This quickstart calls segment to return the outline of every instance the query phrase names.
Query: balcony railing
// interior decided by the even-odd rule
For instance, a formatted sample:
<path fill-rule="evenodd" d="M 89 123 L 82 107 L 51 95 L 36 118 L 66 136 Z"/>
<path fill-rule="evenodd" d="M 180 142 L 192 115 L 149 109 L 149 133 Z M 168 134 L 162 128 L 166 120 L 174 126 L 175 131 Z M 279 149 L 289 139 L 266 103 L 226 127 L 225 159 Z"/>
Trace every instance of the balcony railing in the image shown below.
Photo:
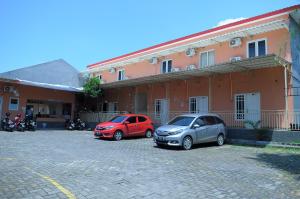
<path fill-rule="evenodd" d="M 300 112 L 290 112 L 286 113 L 284 110 L 266 111 L 266 110 L 259 113 L 237 113 L 230 111 L 215 111 L 212 113 L 218 114 L 224 121 L 229 128 L 251 128 L 249 129 L 258 128 L 279 130 L 295 130 L 300 131 Z M 127 113 L 125 112 L 84 112 L 80 114 L 81 119 L 87 122 L 97 123 L 107 121 L 114 116 L 120 114 Z M 152 119 L 156 126 L 165 124 L 173 118 L 179 115 L 185 114 L 189 114 L 191 112 L 177 111 L 170 111 L 170 112 L 163 114 L 153 112 L 149 112 L 139 113 L 147 115 Z"/>

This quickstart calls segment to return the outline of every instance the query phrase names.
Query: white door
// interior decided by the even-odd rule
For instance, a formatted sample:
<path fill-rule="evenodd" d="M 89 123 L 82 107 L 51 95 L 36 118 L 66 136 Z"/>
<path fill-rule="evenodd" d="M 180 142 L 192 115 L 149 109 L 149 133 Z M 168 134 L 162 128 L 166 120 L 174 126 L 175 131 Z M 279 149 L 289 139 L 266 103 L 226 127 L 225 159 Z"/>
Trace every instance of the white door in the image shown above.
<path fill-rule="evenodd" d="M 245 120 L 251 121 L 255 123 L 259 121 L 260 119 L 260 93 L 247 93 L 246 96 L 246 107 Z"/>
<path fill-rule="evenodd" d="M 108 105 L 108 112 L 116 112 L 117 110 L 117 103 L 115 102 L 109 102 Z"/>
<path fill-rule="evenodd" d="M 166 124 L 169 120 L 169 101 L 166 99 L 162 99 L 161 102 L 161 110 L 160 108 L 161 114 L 160 112 L 161 116 L 161 122 L 162 124 Z"/>
<path fill-rule="evenodd" d="M 2 117 L 2 110 L 3 98 L 4 97 L 0 96 L 0 120 Z"/>
<path fill-rule="evenodd" d="M 168 99 L 156 99 L 155 102 L 155 118 L 159 119 L 161 124 L 163 125 L 167 123 L 169 119 L 169 103 Z"/>
<path fill-rule="evenodd" d="M 256 125 L 259 120 L 260 122 L 261 117 L 260 114 L 260 93 L 246 93 L 244 94 L 239 94 L 235 95 L 235 119 L 238 120 L 244 121 L 248 121 Z M 253 126 L 249 124 L 246 124 L 246 127 L 249 128 L 253 128 Z"/>
<path fill-rule="evenodd" d="M 196 100 L 197 104 L 197 112 L 206 113 L 208 113 L 208 97 L 206 96 L 199 96 L 199 98 L 198 96 Z"/>
<path fill-rule="evenodd" d="M 190 109 L 190 113 L 200 113 L 198 112 L 204 113 L 208 113 L 208 96 L 198 96 L 194 97 L 190 97 L 189 104 Z"/>

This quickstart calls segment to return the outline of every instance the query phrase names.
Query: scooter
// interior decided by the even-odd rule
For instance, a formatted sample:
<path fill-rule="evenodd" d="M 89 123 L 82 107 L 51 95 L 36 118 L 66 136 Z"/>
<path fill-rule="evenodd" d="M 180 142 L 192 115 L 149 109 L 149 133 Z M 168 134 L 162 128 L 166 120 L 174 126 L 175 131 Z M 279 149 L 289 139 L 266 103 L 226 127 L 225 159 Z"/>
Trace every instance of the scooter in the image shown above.
<path fill-rule="evenodd" d="M 5 118 L 1 121 L 1 129 L 5 131 L 13 132 L 15 128 L 15 126 L 14 122 L 13 122 L 9 119 L 10 113 L 6 113 L 6 114 Z"/>
<path fill-rule="evenodd" d="M 36 122 L 33 120 L 31 116 L 27 115 L 26 114 L 24 121 L 25 125 L 25 129 L 31 131 L 35 131 L 37 126 Z"/>
<path fill-rule="evenodd" d="M 15 129 L 18 131 L 24 132 L 26 128 L 25 122 L 21 120 L 21 114 L 17 114 L 15 118 L 15 122 L 14 120 L 15 125 Z"/>
<path fill-rule="evenodd" d="M 74 121 L 66 121 L 66 129 L 71 130 L 84 130 L 86 127 L 85 121 L 84 123 L 80 118 L 77 118 L 74 123 Z"/>

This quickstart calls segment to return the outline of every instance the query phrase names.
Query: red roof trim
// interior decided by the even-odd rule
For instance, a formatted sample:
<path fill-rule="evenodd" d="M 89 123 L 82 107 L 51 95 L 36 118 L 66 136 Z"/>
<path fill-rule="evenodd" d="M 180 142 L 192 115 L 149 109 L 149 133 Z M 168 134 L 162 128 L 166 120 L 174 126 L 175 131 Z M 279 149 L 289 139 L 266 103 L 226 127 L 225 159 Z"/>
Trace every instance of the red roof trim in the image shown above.
<path fill-rule="evenodd" d="M 296 9 L 300 9 L 300 5 L 296 5 L 274 11 L 264 14 L 253 17 L 239 21 L 228 24 L 210 29 L 200 32 L 189 35 L 172 40 L 165 42 L 146 48 L 133 52 L 119 56 L 109 59 L 92 64 L 88 65 L 87 68 L 92 68 L 97 65 L 123 58 L 136 54 L 150 50 L 170 44 L 174 43 L 188 39 L 202 35 L 220 30 L 234 26 L 246 23 L 260 19 L 268 17 L 286 12 Z"/>

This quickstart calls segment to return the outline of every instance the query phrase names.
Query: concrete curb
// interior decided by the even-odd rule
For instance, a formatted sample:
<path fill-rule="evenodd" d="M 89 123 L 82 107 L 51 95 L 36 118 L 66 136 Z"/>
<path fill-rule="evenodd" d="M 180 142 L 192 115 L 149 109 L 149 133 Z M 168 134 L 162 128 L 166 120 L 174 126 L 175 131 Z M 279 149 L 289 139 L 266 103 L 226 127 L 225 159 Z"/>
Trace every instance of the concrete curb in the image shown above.
<path fill-rule="evenodd" d="M 254 146 L 265 146 L 277 147 L 288 148 L 293 148 L 300 149 L 300 144 L 286 143 L 273 142 L 261 141 L 246 140 L 242 139 L 228 139 L 225 141 L 229 144 L 238 144 Z"/>

